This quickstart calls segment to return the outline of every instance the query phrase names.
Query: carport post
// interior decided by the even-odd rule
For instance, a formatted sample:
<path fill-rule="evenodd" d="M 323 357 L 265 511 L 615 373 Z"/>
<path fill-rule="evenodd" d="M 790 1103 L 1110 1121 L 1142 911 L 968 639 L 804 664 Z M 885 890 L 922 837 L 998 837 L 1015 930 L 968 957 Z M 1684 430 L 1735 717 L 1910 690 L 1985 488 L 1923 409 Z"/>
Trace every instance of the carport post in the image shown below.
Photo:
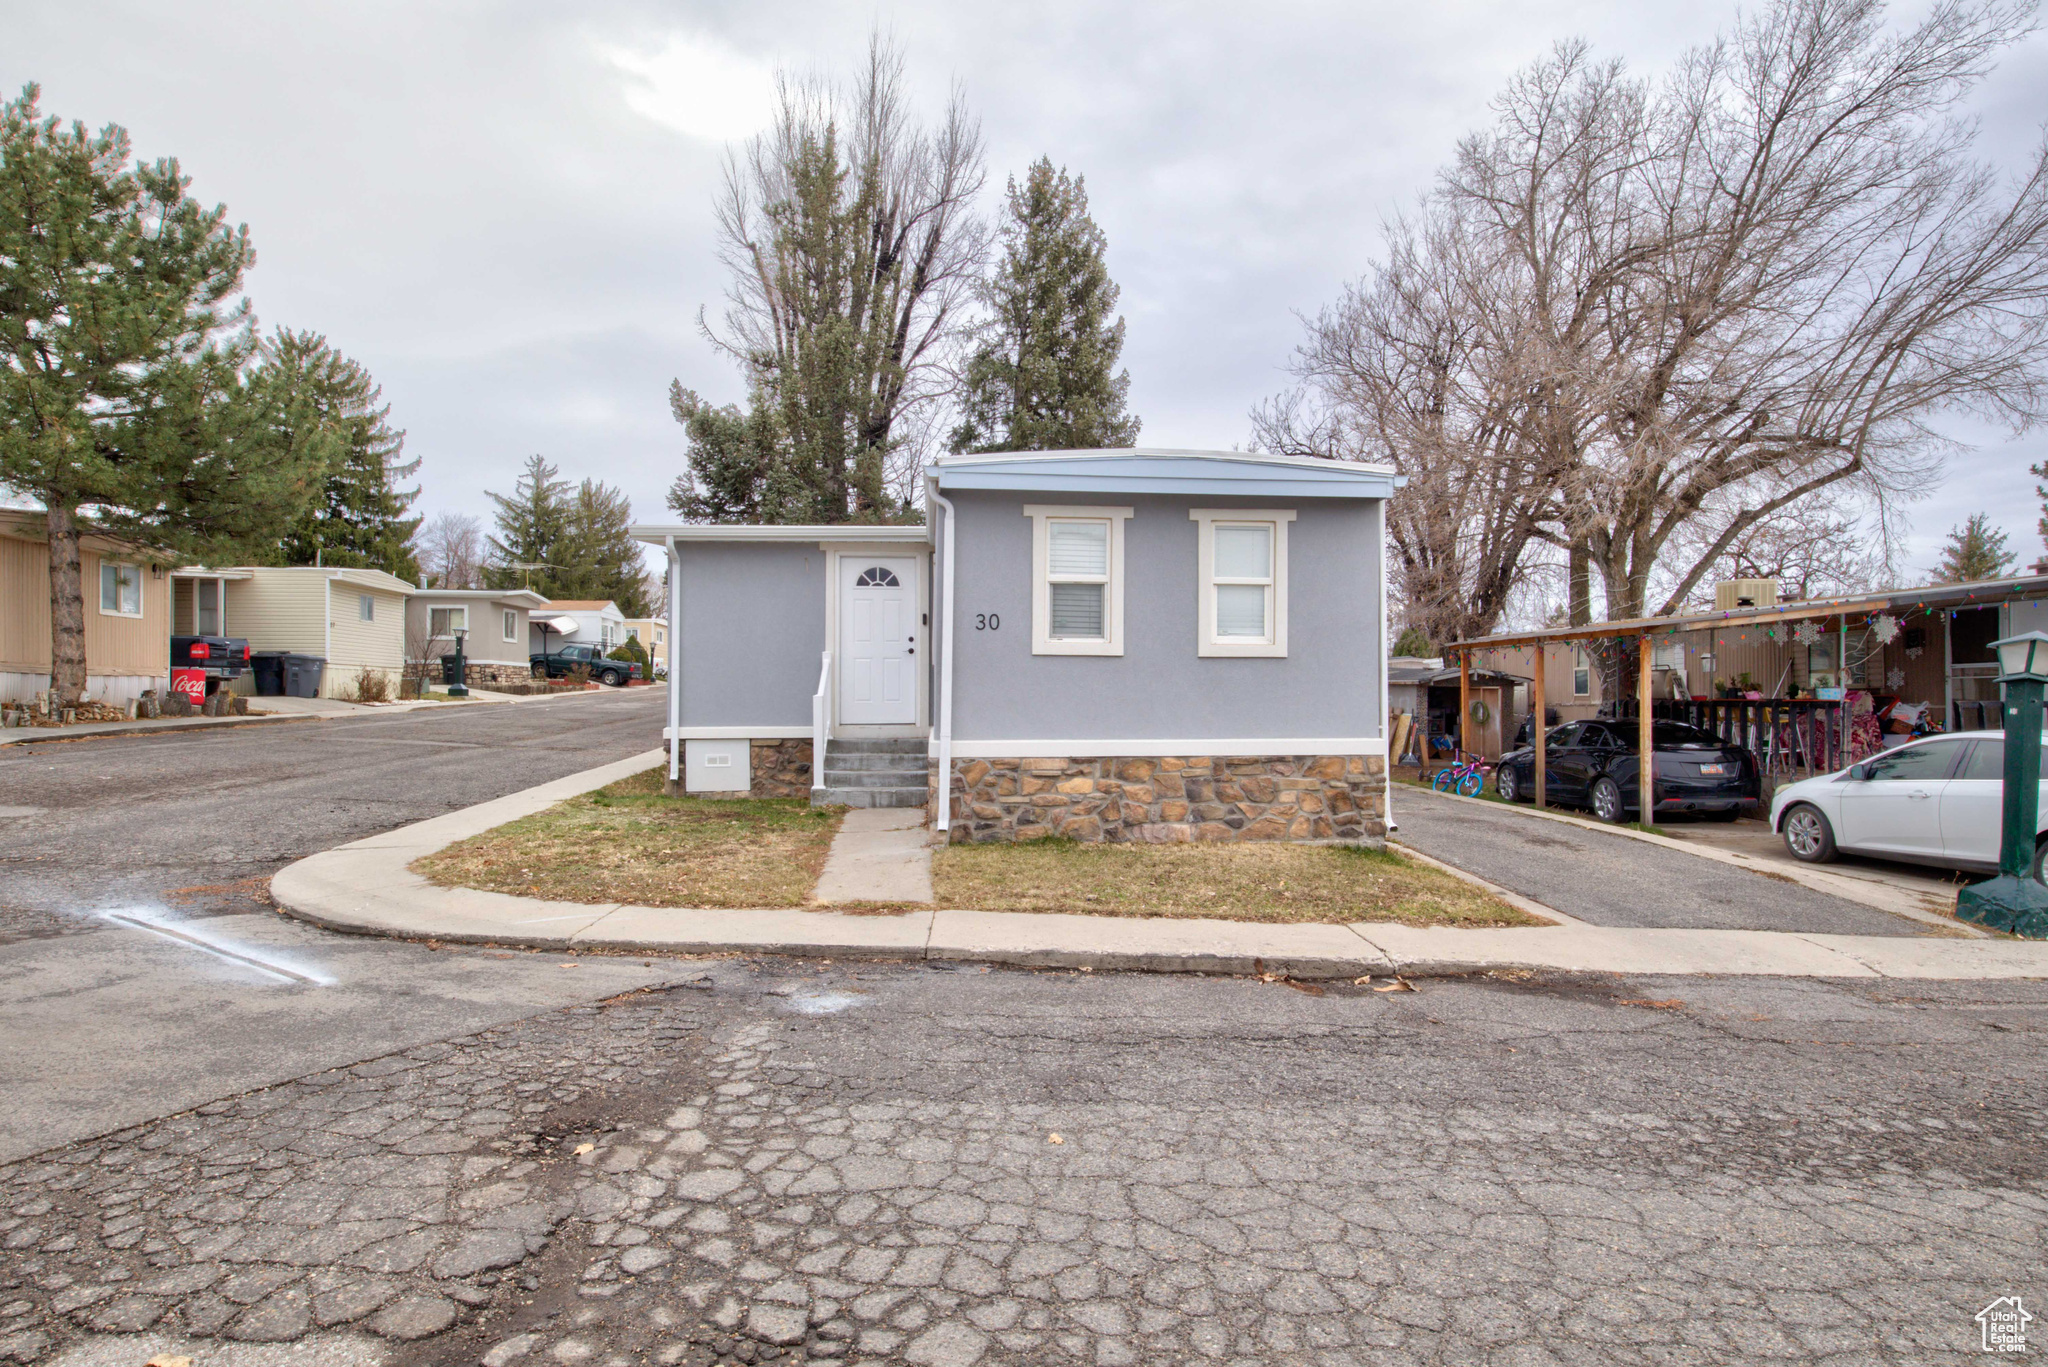
<path fill-rule="evenodd" d="M 1646 632 L 1639 636 L 1638 704 L 1639 708 L 1638 741 L 1639 767 L 1639 821 L 1645 825 L 1651 824 L 1654 813 L 1654 769 L 1651 713 L 1653 644 L 1650 635 Z"/>
<path fill-rule="evenodd" d="M 1471 696 L 1470 657 L 1469 649 L 1459 652 L 1460 670 L 1459 697 L 1459 713 L 1456 743 L 1454 747 L 1453 766 L 1462 761 L 1466 746 L 1470 721 Z"/>
<path fill-rule="evenodd" d="M 674 796 L 678 793 L 681 747 L 680 731 L 681 715 L 680 639 L 682 622 L 682 596 L 679 559 L 673 535 L 666 540 L 670 595 L 667 637 L 668 672 L 668 763 L 664 794 Z"/>
<path fill-rule="evenodd" d="M 1532 724 L 1534 805 L 1539 808 L 1546 806 L 1546 676 L 1545 671 L 1546 643 L 1539 639 L 1534 647 L 1532 690 Z"/>

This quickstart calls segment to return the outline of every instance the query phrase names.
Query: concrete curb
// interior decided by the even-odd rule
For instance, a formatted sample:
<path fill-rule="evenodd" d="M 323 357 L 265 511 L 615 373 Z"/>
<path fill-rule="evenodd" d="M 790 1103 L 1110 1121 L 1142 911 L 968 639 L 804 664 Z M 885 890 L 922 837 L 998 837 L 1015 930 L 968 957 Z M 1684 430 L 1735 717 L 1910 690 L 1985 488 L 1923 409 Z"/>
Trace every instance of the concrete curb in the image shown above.
<path fill-rule="evenodd" d="M 243 726 L 258 726 L 277 723 L 322 720 L 318 716 L 280 714 L 263 716 L 240 716 L 142 720 L 133 722 L 91 723 L 65 728 L 8 728 L 0 731 L 0 746 L 137 735 L 146 736 Z"/>
<path fill-rule="evenodd" d="M 703 954 L 758 953 L 809 957 L 971 961 L 1025 966 L 1239 974 L 1267 972 L 1300 978 L 1454 975 L 1503 968 L 1641 974 L 1970 979 L 2048 978 L 2048 942 L 1598 927 L 1575 922 L 1541 927 L 1479 928 L 1414 927 L 1379 923 L 1282 925 L 1206 919 L 1129 918 L 935 909 L 892 915 L 856 915 L 788 909 L 712 910 L 562 903 L 433 885 L 408 867 L 425 854 L 663 763 L 658 750 L 311 856 L 280 871 L 272 881 L 273 900 L 289 913 L 332 930 L 409 939 L 543 948 Z"/>

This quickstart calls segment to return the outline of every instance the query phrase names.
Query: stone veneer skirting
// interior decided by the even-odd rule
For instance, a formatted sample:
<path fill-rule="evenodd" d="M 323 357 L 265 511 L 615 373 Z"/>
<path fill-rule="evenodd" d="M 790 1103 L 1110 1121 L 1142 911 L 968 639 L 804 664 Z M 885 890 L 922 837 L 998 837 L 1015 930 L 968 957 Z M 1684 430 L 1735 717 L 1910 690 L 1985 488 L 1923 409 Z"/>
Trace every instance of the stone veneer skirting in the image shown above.
<path fill-rule="evenodd" d="M 1379 756 L 1334 756 L 955 759 L 949 839 L 956 843 L 996 842 L 1054 836 L 1090 841 L 1165 843 L 1193 841 L 1331 841 L 1379 844 L 1385 839 L 1385 761 Z"/>
<path fill-rule="evenodd" d="M 751 784 L 750 795 L 757 798 L 785 798 L 810 799 L 812 784 L 812 742 L 808 739 L 755 739 L 750 742 Z"/>
<path fill-rule="evenodd" d="M 528 683 L 534 681 L 530 665 L 490 663 L 467 660 L 464 667 L 464 685 L 470 687 L 490 687 L 494 685 Z M 436 681 L 445 684 L 450 682 L 442 660 L 430 662 L 429 668 Z"/>

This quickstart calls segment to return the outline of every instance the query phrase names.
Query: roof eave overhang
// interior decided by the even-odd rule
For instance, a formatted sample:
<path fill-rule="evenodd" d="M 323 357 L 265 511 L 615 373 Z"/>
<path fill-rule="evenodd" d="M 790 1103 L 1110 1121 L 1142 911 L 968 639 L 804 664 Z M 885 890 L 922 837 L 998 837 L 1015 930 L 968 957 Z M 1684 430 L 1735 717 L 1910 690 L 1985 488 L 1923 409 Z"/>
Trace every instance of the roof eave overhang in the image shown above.
<path fill-rule="evenodd" d="M 1600 622 L 1574 627 L 1547 628 L 1452 642 L 1443 648 L 1449 653 L 1560 642 L 1709 630 L 1731 627 L 1864 616 L 1879 612 L 1933 610 L 1995 606 L 2002 603 L 2048 598 L 2048 576 L 2028 576 L 2014 579 L 1986 581 L 1811 600 L 1766 607 Z"/>
<path fill-rule="evenodd" d="M 678 543 L 691 542 L 821 543 L 826 542 L 929 543 L 930 531 L 926 524 L 879 526 L 864 524 L 850 525 L 687 524 L 683 525 L 636 525 L 629 528 L 630 535 L 640 542 L 658 546 L 672 539 Z"/>

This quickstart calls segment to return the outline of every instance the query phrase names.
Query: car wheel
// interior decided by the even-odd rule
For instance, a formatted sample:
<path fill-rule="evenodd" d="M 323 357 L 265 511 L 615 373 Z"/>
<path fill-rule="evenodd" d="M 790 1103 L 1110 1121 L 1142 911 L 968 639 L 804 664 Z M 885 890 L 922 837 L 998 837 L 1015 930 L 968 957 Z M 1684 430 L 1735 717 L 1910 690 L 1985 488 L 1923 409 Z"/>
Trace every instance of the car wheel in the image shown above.
<path fill-rule="evenodd" d="M 1512 803 L 1520 800 L 1519 786 L 1512 770 L 1504 765 L 1497 773 L 1496 785 L 1499 796 L 1505 801 Z"/>
<path fill-rule="evenodd" d="M 2032 875 L 2035 881 L 2048 884 L 2048 841 L 2039 841 L 2037 847 L 2032 868 Z"/>
<path fill-rule="evenodd" d="M 539 665 L 532 665 L 530 668 L 530 677 L 537 679 L 545 679 L 547 675 L 546 667 Z"/>
<path fill-rule="evenodd" d="M 1595 782 L 1591 795 L 1594 814 L 1602 821 L 1618 824 L 1624 820 L 1625 810 L 1619 785 L 1611 778 L 1603 777 Z"/>
<path fill-rule="evenodd" d="M 617 687 L 622 683 L 622 676 L 615 671 L 607 671 L 600 675 L 601 682 L 608 686 Z"/>
<path fill-rule="evenodd" d="M 1833 862 L 1837 857 L 1837 847 L 1829 821 L 1819 809 L 1809 804 L 1801 803 L 1791 808 L 1783 819 L 1781 828 L 1787 849 L 1796 858 L 1804 862 L 1815 863 Z"/>

